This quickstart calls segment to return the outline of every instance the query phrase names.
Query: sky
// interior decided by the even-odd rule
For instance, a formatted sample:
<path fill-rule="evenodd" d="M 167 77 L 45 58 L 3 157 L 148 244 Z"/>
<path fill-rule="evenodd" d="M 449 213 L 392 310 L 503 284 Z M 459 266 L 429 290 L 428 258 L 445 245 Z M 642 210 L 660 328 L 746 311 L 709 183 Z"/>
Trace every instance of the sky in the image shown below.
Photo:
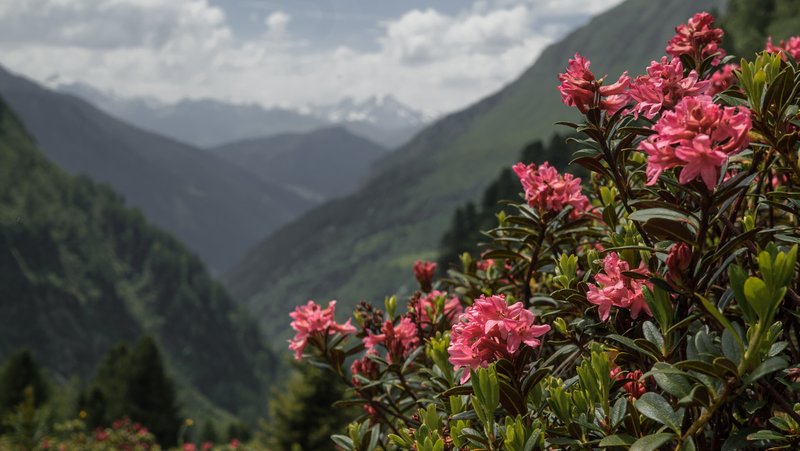
<path fill-rule="evenodd" d="M 187 98 L 212 98 L 226 101 L 298 108 L 308 105 L 333 103 L 347 97 L 359 99 L 387 93 L 413 108 L 436 115 L 462 108 L 501 88 L 523 72 L 545 47 L 600 12 L 618 4 L 623 0 L 435 0 L 177 0 L 0 0 L 0 65 L 49 85 L 78 82 L 124 97 L 150 97 L 169 102 Z"/>

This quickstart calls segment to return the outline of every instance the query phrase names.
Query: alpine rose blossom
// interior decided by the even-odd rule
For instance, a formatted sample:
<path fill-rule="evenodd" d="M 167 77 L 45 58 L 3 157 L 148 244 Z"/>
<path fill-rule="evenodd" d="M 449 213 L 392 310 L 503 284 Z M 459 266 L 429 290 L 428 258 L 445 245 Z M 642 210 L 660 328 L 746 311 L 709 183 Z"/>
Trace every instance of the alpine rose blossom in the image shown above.
<path fill-rule="evenodd" d="M 345 324 L 337 324 L 334 317 L 336 302 L 335 300 L 330 301 L 327 308 L 323 309 L 313 301 L 309 300 L 306 305 L 297 307 L 290 315 L 293 320 L 290 324 L 296 333 L 293 339 L 289 341 L 289 349 L 295 351 L 295 360 L 302 360 L 302 354 L 308 343 L 308 339 L 314 335 L 325 336 L 337 333 L 348 334 L 356 333 L 356 329 L 351 324 L 350 318 Z"/>
<path fill-rule="evenodd" d="M 662 57 L 661 61 L 652 61 L 646 71 L 647 75 L 638 76 L 631 86 L 629 94 L 632 100 L 638 102 L 631 110 L 637 118 L 640 113 L 650 120 L 662 111 L 672 109 L 683 97 L 703 94 L 709 87 L 709 81 L 701 81 L 696 71 L 692 70 L 688 75 L 684 77 L 684 70 L 680 58 L 673 58 L 668 61 L 666 57 Z"/>
<path fill-rule="evenodd" d="M 722 29 L 712 27 L 714 20 L 713 16 L 706 12 L 701 12 L 696 14 L 685 23 L 675 27 L 676 34 L 669 42 L 666 48 L 666 52 L 670 55 L 676 57 L 683 55 L 688 55 L 694 58 L 696 62 L 700 62 L 712 55 L 717 54 L 712 63 L 717 65 L 721 59 L 725 56 L 725 51 L 720 46 L 724 33 Z"/>
<path fill-rule="evenodd" d="M 530 206 L 538 209 L 543 212 L 552 212 L 557 213 L 563 210 L 568 205 L 573 206 L 573 211 L 569 215 L 574 219 L 583 215 L 588 209 L 590 205 L 588 199 L 581 191 L 580 178 L 576 178 L 571 174 L 560 175 L 557 170 L 546 162 L 538 166 L 534 163 L 527 165 L 520 162 L 512 167 L 518 177 L 525 192 L 525 199 Z"/>
<path fill-rule="evenodd" d="M 708 189 L 714 189 L 720 176 L 720 168 L 730 156 L 743 150 L 749 143 L 748 133 L 752 125 L 749 110 L 739 107 L 725 107 L 714 104 L 712 97 L 704 96 L 684 97 L 673 111 L 665 112 L 652 129 L 657 132 L 639 143 L 639 148 L 648 154 L 647 185 L 654 185 L 662 172 L 675 167 L 682 167 L 678 182 L 685 184 L 697 178 L 701 179 Z"/>
<path fill-rule="evenodd" d="M 645 384 L 639 380 L 643 377 L 642 371 L 637 369 L 630 372 L 624 371 L 621 368 L 617 367 L 611 370 L 610 375 L 613 380 L 620 381 L 628 381 L 623 385 L 623 389 L 634 399 L 638 399 L 647 391 Z"/>
<path fill-rule="evenodd" d="M 726 64 L 718 70 L 714 72 L 709 80 L 710 84 L 707 94 L 712 96 L 725 91 L 736 82 L 736 76 L 734 71 L 739 69 L 739 64 Z"/>
<path fill-rule="evenodd" d="M 599 80 L 595 78 L 594 74 L 589 70 L 590 62 L 576 52 L 573 59 L 569 60 L 566 73 L 559 74 L 558 79 L 561 83 L 558 89 L 561 94 L 562 102 L 567 105 L 576 107 L 585 115 L 591 108 L 599 108 L 612 115 L 628 103 L 628 97 L 626 92 L 631 80 L 625 71 L 614 84 L 603 86 L 604 78 Z M 599 105 L 597 102 L 599 97 Z"/>
<path fill-rule="evenodd" d="M 535 348 L 541 344 L 540 338 L 550 330 L 550 325 L 535 325 L 535 316 L 519 302 L 509 306 L 503 295 L 495 295 L 488 297 L 481 295 L 459 318 L 452 328 L 450 344 L 448 350 L 450 356 L 449 360 L 456 370 L 463 368 L 475 369 L 479 367 L 487 367 L 490 363 L 503 358 L 512 359 L 523 344 Z M 470 379 L 470 372 L 466 371 L 462 374 L 461 383 Z"/>
<path fill-rule="evenodd" d="M 363 342 L 368 351 L 377 352 L 376 347 L 382 344 L 388 351 L 387 360 L 390 364 L 396 359 L 402 359 L 419 344 L 418 330 L 416 324 L 408 317 L 403 317 L 396 327 L 392 321 L 388 320 L 382 325 L 381 334 L 375 334 L 369 331 L 367 336 L 363 338 Z"/>
<path fill-rule="evenodd" d="M 425 291 L 429 291 L 431 286 L 434 274 L 437 267 L 437 263 L 427 261 L 417 260 L 413 266 L 413 270 L 415 277 Z"/>
<path fill-rule="evenodd" d="M 767 41 L 765 50 L 770 53 L 782 53 L 782 58 L 786 61 L 786 53 L 796 60 L 800 57 L 800 36 L 792 36 L 787 41 L 781 40 L 777 46 L 773 44 L 772 37 L 769 37 Z"/>
<path fill-rule="evenodd" d="M 586 296 L 589 302 L 598 306 L 599 317 L 603 321 L 607 321 L 610 316 L 611 306 L 630 310 L 631 318 L 636 319 L 642 311 L 652 316 L 641 289 L 645 286 L 652 288 L 651 283 L 641 279 L 636 279 L 623 275 L 622 272 L 634 272 L 646 276 L 650 275 L 643 261 L 639 268 L 631 270 L 628 263 L 620 258 L 616 252 L 611 252 L 603 259 L 604 266 L 603 273 L 598 273 L 595 277 L 596 285 L 590 285 Z"/>
<path fill-rule="evenodd" d="M 443 311 L 441 312 L 448 322 L 452 323 L 458 315 L 462 313 L 463 309 L 458 297 L 453 296 L 448 298 L 448 293 L 435 290 L 419 299 L 416 305 L 416 311 L 417 317 L 421 323 L 431 323 L 435 320 L 436 306 L 436 302 L 438 298 L 444 298 Z"/>

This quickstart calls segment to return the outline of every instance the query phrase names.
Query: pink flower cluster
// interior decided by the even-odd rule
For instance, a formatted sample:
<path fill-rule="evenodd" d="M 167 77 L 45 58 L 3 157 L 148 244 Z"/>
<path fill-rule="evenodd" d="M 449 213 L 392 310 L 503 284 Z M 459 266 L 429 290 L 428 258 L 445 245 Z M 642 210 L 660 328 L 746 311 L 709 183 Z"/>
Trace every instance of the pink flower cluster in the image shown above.
<path fill-rule="evenodd" d="M 772 53 L 777 53 L 781 52 L 783 54 L 783 58 L 786 59 L 786 53 L 796 60 L 800 57 L 800 36 L 792 36 L 787 41 L 781 40 L 777 46 L 773 44 L 772 37 L 769 37 L 766 46 L 765 51 Z"/>
<path fill-rule="evenodd" d="M 308 343 L 309 338 L 318 337 L 324 337 L 337 333 L 348 334 L 355 333 L 356 329 L 351 324 L 350 318 L 345 324 L 337 324 L 334 317 L 336 302 L 335 300 L 330 301 L 327 308 L 323 309 L 313 301 L 309 300 L 306 305 L 297 307 L 290 315 L 293 320 L 290 325 L 294 329 L 296 333 L 293 339 L 289 341 L 289 349 L 295 351 L 295 360 L 301 360 L 303 352 Z"/>
<path fill-rule="evenodd" d="M 351 381 L 353 385 L 357 387 L 361 386 L 361 380 L 355 377 L 359 375 L 371 380 L 377 378 L 379 374 L 379 368 L 376 362 L 369 358 L 370 352 L 367 355 L 353 362 L 350 369 L 352 378 Z M 375 351 L 370 353 L 375 354 Z"/>
<path fill-rule="evenodd" d="M 413 266 L 413 270 L 415 277 L 425 291 L 429 291 L 437 265 L 435 262 L 417 260 Z"/>
<path fill-rule="evenodd" d="M 630 372 L 623 371 L 620 367 L 616 367 L 611 370 L 610 375 L 611 379 L 618 381 L 628 381 L 623 384 L 623 388 L 633 399 L 637 399 L 647 392 L 646 385 L 640 381 L 643 375 L 642 371 L 638 369 Z"/>
<path fill-rule="evenodd" d="M 416 313 L 420 323 L 431 323 L 435 320 L 436 306 L 436 300 L 439 298 L 445 298 L 442 314 L 449 322 L 453 322 L 457 315 L 461 314 L 463 309 L 458 297 L 453 296 L 448 299 L 448 293 L 435 290 L 419 299 L 416 305 Z"/>
<path fill-rule="evenodd" d="M 519 302 L 509 306 L 503 294 L 488 297 L 482 296 L 462 314 L 452 328 L 451 341 L 448 351 L 450 355 L 449 360 L 456 370 L 463 367 L 474 369 L 487 366 L 492 362 L 503 358 L 511 359 L 523 343 L 533 348 L 540 345 L 540 338 L 550 330 L 550 325 L 534 325 L 535 316 Z M 465 371 L 460 382 L 465 383 L 470 377 L 469 371 Z"/>
<path fill-rule="evenodd" d="M 713 96 L 726 90 L 735 83 L 736 79 L 735 70 L 739 69 L 738 64 L 726 64 L 718 70 L 714 72 L 709 81 L 710 85 L 707 94 Z"/>
<path fill-rule="evenodd" d="M 525 190 L 525 199 L 530 206 L 538 209 L 543 212 L 560 212 L 568 205 L 572 205 L 573 211 L 569 214 L 573 219 L 582 216 L 590 206 L 587 198 L 581 191 L 580 178 L 576 178 L 571 174 L 560 175 L 557 170 L 546 162 L 538 166 L 534 162 L 529 165 L 518 163 L 512 167 Z"/>
<path fill-rule="evenodd" d="M 683 97 L 703 94 L 709 88 L 709 81 L 700 81 L 697 72 L 693 70 L 685 77 L 683 66 L 679 58 L 674 57 L 669 61 L 663 56 L 660 62 L 652 61 L 646 71 L 647 75 L 638 76 L 633 83 L 628 95 L 637 103 L 632 109 L 637 118 L 640 113 L 650 120 L 662 111 L 672 109 Z"/>
<path fill-rule="evenodd" d="M 675 57 L 679 57 L 682 55 L 688 55 L 694 58 L 698 63 L 710 56 L 717 54 L 713 61 L 713 64 L 718 64 L 721 58 L 725 56 L 725 51 L 720 46 L 724 33 L 722 29 L 712 27 L 714 20 L 713 16 L 706 12 L 700 12 L 691 17 L 686 24 L 682 24 L 676 27 L 676 34 L 669 42 L 666 48 L 667 53 Z"/>
<path fill-rule="evenodd" d="M 363 340 L 364 344 L 368 351 L 378 352 L 374 349 L 379 345 L 383 345 L 388 350 L 387 361 L 391 363 L 396 360 L 402 359 L 419 344 L 418 330 L 416 324 L 408 317 L 403 317 L 396 327 L 392 321 L 388 320 L 382 325 L 381 334 L 373 334 L 370 330 L 367 335 Z"/>
<path fill-rule="evenodd" d="M 699 177 L 710 190 L 718 183 L 720 168 L 730 155 L 738 153 L 749 144 L 748 132 L 751 128 L 750 111 L 744 108 L 724 107 L 714 104 L 712 98 L 705 96 L 684 97 L 673 111 L 666 112 L 653 127 L 655 133 L 639 144 L 639 148 L 648 154 L 648 184 L 652 186 L 663 171 L 677 167 L 682 167 L 679 180 L 683 185 Z"/>
<path fill-rule="evenodd" d="M 576 53 L 573 59 L 569 60 L 566 73 L 559 74 L 558 78 L 561 84 L 558 88 L 564 104 L 577 107 L 584 114 L 593 108 L 599 108 L 612 115 L 628 103 L 628 98 L 625 92 L 629 85 L 631 80 L 627 73 L 622 73 L 617 82 L 603 87 L 603 79 L 598 80 L 589 69 L 590 63 L 587 59 Z"/>
<path fill-rule="evenodd" d="M 600 319 L 606 322 L 609 318 L 611 307 L 629 309 L 632 318 L 636 319 L 643 310 L 647 315 L 652 315 L 641 291 L 644 286 L 652 289 L 652 284 L 644 280 L 632 278 L 622 274 L 622 272 L 634 272 L 648 277 L 649 273 L 643 262 L 638 269 L 630 270 L 628 262 L 621 260 L 616 252 L 609 252 L 604 259 L 604 273 L 599 273 L 594 277 L 598 285 L 590 285 L 587 294 L 587 301 L 598 306 Z"/>

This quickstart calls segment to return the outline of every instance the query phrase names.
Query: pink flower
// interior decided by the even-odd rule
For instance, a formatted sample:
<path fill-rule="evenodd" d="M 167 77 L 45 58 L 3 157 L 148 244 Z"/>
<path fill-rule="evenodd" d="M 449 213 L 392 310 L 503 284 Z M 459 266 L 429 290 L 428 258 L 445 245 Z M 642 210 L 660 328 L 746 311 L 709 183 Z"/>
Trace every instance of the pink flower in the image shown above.
<path fill-rule="evenodd" d="M 482 271 L 486 271 L 494 264 L 494 260 L 492 259 L 481 259 L 483 260 L 478 260 L 476 263 L 476 267 L 477 269 Z"/>
<path fill-rule="evenodd" d="M 289 349 L 295 351 L 295 360 L 301 360 L 303 351 L 307 345 L 309 338 L 318 337 L 324 337 L 328 335 L 332 335 L 336 333 L 348 334 L 355 333 L 356 329 L 351 324 L 350 318 L 345 324 L 337 324 L 334 317 L 336 302 L 335 300 L 330 301 L 327 308 L 323 309 L 313 301 L 309 300 L 305 306 L 299 306 L 289 315 L 293 320 L 290 325 L 296 332 L 294 338 L 289 341 Z"/>
<path fill-rule="evenodd" d="M 651 316 L 651 313 L 642 293 L 642 287 L 652 288 L 652 284 L 642 279 L 635 279 L 622 274 L 622 272 L 634 272 L 646 276 L 650 275 L 643 261 L 639 268 L 631 270 L 627 261 L 621 260 L 616 252 L 610 252 L 604 259 L 604 273 L 598 273 L 595 277 L 596 285 L 590 285 L 587 294 L 587 300 L 591 303 L 597 305 L 601 321 L 608 321 L 610 314 L 610 310 L 612 306 L 620 308 L 629 309 L 632 318 L 636 319 L 642 311 Z"/>
<path fill-rule="evenodd" d="M 424 291 L 429 291 L 437 265 L 435 262 L 417 260 L 414 264 L 413 269 L 415 277 L 420 284 Z"/>
<path fill-rule="evenodd" d="M 241 444 L 241 442 L 236 438 L 232 438 L 229 444 L 230 447 L 234 449 L 238 449 Z"/>
<path fill-rule="evenodd" d="M 773 44 L 772 37 L 769 37 L 766 46 L 765 50 L 770 53 L 777 53 L 782 52 L 782 58 L 786 61 L 786 54 L 792 56 L 792 58 L 796 59 L 800 58 L 800 36 L 792 36 L 787 41 L 781 40 L 777 46 Z"/>
<path fill-rule="evenodd" d="M 707 94 L 712 96 L 725 91 L 736 82 L 736 76 L 734 71 L 740 68 L 737 64 L 726 64 L 718 70 L 714 72 L 709 81 L 710 85 Z"/>
<path fill-rule="evenodd" d="M 207 441 L 202 443 L 201 448 L 202 451 L 209 451 L 213 449 L 214 445 L 212 442 Z"/>
<path fill-rule="evenodd" d="M 569 174 L 560 175 L 557 170 L 546 162 L 538 166 L 534 162 L 529 165 L 518 163 L 512 167 L 523 187 L 527 203 L 532 207 L 537 208 L 542 212 L 552 212 L 557 213 L 561 211 L 569 204 L 574 208 L 570 215 L 574 219 L 582 216 L 589 207 L 589 202 L 586 196 L 581 193 L 581 179 Z"/>
<path fill-rule="evenodd" d="M 360 359 L 353 362 L 350 369 L 352 378 L 351 381 L 353 385 L 357 387 L 361 385 L 361 381 L 355 376 L 360 375 L 368 379 L 375 379 L 379 373 L 379 369 L 376 362 L 368 357 L 369 353 Z"/>
<path fill-rule="evenodd" d="M 184 443 L 182 447 L 182 451 L 196 451 L 196 447 L 194 443 Z"/>
<path fill-rule="evenodd" d="M 629 96 L 638 103 L 631 109 L 637 117 L 641 113 L 650 120 L 663 110 L 671 110 L 682 97 L 703 94 L 709 87 L 709 81 L 700 81 L 697 72 L 693 70 L 684 78 L 683 66 L 679 58 L 673 58 L 668 62 L 666 57 L 662 57 L 661 62 L 653 61 L 647 69 L 647 75 L 637 77 L 631 87 Z"/>
<path fill-rule="evenodd" d="M 576 53 L 573 59 L 569 60 L 566 73 L 559 74 L 558 78 L 561 83 L 558 88 L 564 104 L 577 107 L 585 115 L 591 108 L 599 108 L 612 115 L 628 103 L 626 90 L 630 84 L 630 78 L 625 72 L 620 76 L 617 82 L 607 86 L 603 86 L 604 79 L 597 80 L 594 75 L 589 69 L 590 63 L 587 59 Z"/>
<path fill-rule="evenodd" d="M 680 280 L 682 277 L 684 272 L 687 271 L 691 263 L 692 257 L 692 249 L 685 243 L 679 242 L 671 247 L 666 260 L 666 265 L 668 269 L 668 276 L 674 280 Z"/>
<path fill-rule="evenodd" d="M 616 367 L 611 370 L 610 376 L 614 380 L 621 380 L 628 381 L 623 385 L 623 389 L 634 399 L 640 398 L 647 390 L 645 384 L 639 380 L 643 377 L 642 371 L 638 369 L 630 372 L 626 372 L 621 369 L 622 368 Z"/>
<path fill-rule="evenodd" d="M 666 48 L 667 53 L 675 57 L 679 57 L 682 55 L 690 55 L 698 64 L 709 56 L 717 54 L 713 61 L 713 64 L 718 64 L 721 58 L 725 56 L 725 50 L 719 47 L 724 33 L 722 29 L 712 27 L 714 19 L 708 12 L 702 12 L 694 15 L 686 24 L 682 24 L 676 27 L 676 34 L 669 42 Z"/>
<path fill-rule="evenodd" d="M 684 167 L 679 178 L 680 183 L 687 183 L 697 178 L 701 179 L 709 189 L 713 189 L 719 177 L 719 169 L 729 156 L 743 150 L 749 143 L 748 133 L 752 125 L 749 110 L 735 107 L 724 107 L 714 104 L 712 98 L 705 96 L 685 97 L 679 102 L 674 111 L 665 112 L 652 129 L 657 132 L 639 144 L 639 148 L 648 154 L 648 165 L 647 169 L 648 185 L 655 184 L 659 176 L 663 171 L 676 167 Z"/>
<path fill-rule="evenodd" d="M 432 323 L 436 318 L 436 301 L 439 297 L 445 299 L 442 312 L 440 312 L 448 322 L 452 322 L 463 310 L 460 302 L 458 298 L 454 296 L 447 298 L 448 293 L 435 290 L 420 299 L 416 305 L 416 311 L 417 317 L 421 323 L 423 322 Z"/>
<path fill-rule="evenodd" d="M 417 327 L 411 319 L 404 316 L 396 327 L 391 320 L 387 320 L 383 325 L 381 330 L 382 334 L 373 334 L 370 330 L 367 335 L 363 340 L 364 344 L 368 351 L 375 351 L 375 347 L 381 344 L 388 350 L 387 360 L 390 364 L 397 359 L 402 359 L 419 344 L 418 330 Z"/>
<path fill-rule="evenodd" d="M 482 296 L 462 314 L 452 328 L 451 341 L 448 351 L 450 355 L 449 360 L 456 370 L 463 367 L 474 369 L 487 366 L 491 362 L 504 358 L 511 359 L 523 344 L 534 348 L 540 345 L 540 338 L 550 330 L 550 325 L 534 325 L 535 316 L 519 302 L 509 306 L 502 294 L 488 297 Z M 465 371 L 460 382 L 465 383 L 470 377 L 469 371 Z"/>

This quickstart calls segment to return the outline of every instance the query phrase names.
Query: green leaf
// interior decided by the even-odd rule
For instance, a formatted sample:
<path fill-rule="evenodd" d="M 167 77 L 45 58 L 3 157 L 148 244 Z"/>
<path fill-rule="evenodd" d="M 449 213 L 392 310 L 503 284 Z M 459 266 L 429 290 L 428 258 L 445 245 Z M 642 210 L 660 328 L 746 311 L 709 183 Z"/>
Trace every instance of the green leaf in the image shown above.
<path fill-rule="evenodd" d="M 733 334 L 733 336 L 743 354 L 745 346 L 736 330 L 730 322 L 719 310 L 715 305 L 699 294 L 697 295 L 705 309 L 723 326 Z"/>
<path fill-rule="evenodd" d="M 682 371 L 679 370 L 666 363 L 658 362 L 650 373 L 655 380 L 659 387 L 671 395 L 678 398 L 682 398 L 689 395 L 692 389 L 692 385 Z"/>
<path fill-rule="evenodd" d="M 630 447 L 636 440 L 636 438 L 630 435 L 626 434 L 618 434 L 604 437 L 599 443 L 599 447 Z"/>
<path fill-rule="evenodd" d="M 750 373 L 745 376 L 743 380 L 744 384 L 750 384 L 756 381 L 762 377 L 773 372 L 781 370 L 787 367 L 788 365 L 787 361 L 781 357 L 772 357 L 763 362 Z"/>
<path fill-rule="evenodd" d="M 740 337 L 737 341 L 735 335 L 737 336 L 740 334 L 732 332 L 727 328 L 722 332 L 721 343 L 723 354 L 737 365 L 741 363 L 743 356 L 743 350 L 739 343 L 742 341 Z"/>
<path fill-rule="evenodd" d="M 335 442 L 338 446 L 345 450 L 349 451 L 353 451 L 354 447 L 352 439 L 346 436 L 342 435 L 332 435 L 331 440 Z"/>
<path fill-rule="evenodd" d="M 664 349 L 665 349 L 664 338 L 661 334 L 658 329 L 653 323 L 649 321 L 645 321 L 642 325 L 643 333 L 646 339 L 651 343 L 657 346 L 659 350 L 663 353 Z"/>
<path fill-rule="evenodd" d="M 676 435 L 671 433 L 659 433 L 642 437 L 632 444 L 629 451 L 653 451 L 659 449 L 660 447 L 676 437 Z"/>
<path fill-rule="evenodd" d="M 771 308 L 773 300 L 769 289 L 764 281 L 755 277 L 750 277 L 745 281 L 744 288 L 744 293 L 750 305 L 756 313 L 762 322 L 767 322 L 767 317 Z"/>
<path fill-rule="evenodd" d="M 787 439 L 784 435 L 774 431 L 768 430 L 761 430 L 754 433 L 748 435 L 747 438 L 750 441 L 766 440 L 775 441 L 784 441 Z"/>
<path fill-rule="evenodd" d="M 641 414 L 670 428 L 676 432 L 680 432 L 679 419 L 669 403 L 660 394 L 649 392 L 642 395 L 639 399 L 635 401 L 635 407 Z"/>

